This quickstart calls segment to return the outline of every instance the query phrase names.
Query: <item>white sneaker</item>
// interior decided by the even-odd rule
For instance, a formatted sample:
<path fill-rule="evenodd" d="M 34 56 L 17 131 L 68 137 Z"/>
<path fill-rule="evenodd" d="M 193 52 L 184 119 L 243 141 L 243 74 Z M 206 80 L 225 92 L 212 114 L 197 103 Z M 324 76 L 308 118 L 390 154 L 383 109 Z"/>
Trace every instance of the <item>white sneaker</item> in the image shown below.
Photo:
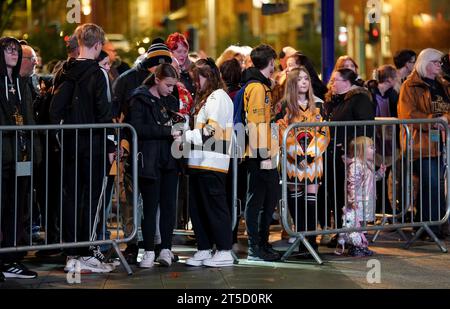
<path fill-rule="evenodd" d="M 216 252 L 212 258 L 204 260 L 203 263 L 204 266 L 215 267 L 222 267 L 233 266 L 234 264 L 234 259 L 231 253 L 231 250 L 219 250 L 221 251 L 216 251 Z"/>
<path fill-rule="evenodd" d="M 288 240 L 289 245 L 290 244 L 293 244 L 296 240 L 298 238 L 294 237 L 290 237 Z"/>
<path fill-rule="evenodd" d="M 80 267 L 81 273 L 107 273 L 112 271 L 115 269 L 113 265 L 104 263 L 99 260 L 95 257 L 91 256 L 84 256 L 86 257 L 81 257 L 77 260 L 80 262 Z"/>
<path fill-rule="evenodd" d="M 194 255 L 194 256 L 186 260 L 185 264 L 191 266 L 202 266 L 204 260 L 212 258 L 212 255 L 211 250 L 198 250 Z"/>
<path fill-rule="evenodd" d="M 143 256 L 139 264 L 139 267 L 144 268 L 149 268 L 153 267 L 155 258 L 155 252 L 153 251 L 145 251 Z"/>
<path fill-rule="evenodd" d="M 77 257 L 75 256 L 67 256 L 66 260 L 66 264 L 64 268 L 64 271 L 67 272 L 73 272 L 78 271 L 80 270 L 76 270 L 77 265 L 78 261 Z"/>
<path fill-rule="evenodd" d="M 174 259 L 174 256 L 170 249 L 162 249 L 156 261 L 160 263 L 160 265 L 167 266 L 171 266 L 172 263 Z"/>

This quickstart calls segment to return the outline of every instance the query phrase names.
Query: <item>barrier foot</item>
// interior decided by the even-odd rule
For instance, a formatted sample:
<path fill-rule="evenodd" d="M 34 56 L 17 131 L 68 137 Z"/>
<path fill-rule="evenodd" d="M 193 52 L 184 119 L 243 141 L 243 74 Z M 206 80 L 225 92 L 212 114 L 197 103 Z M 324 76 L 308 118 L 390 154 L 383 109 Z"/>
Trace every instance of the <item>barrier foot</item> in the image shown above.
<path fill-rule="evenodd" d="M 285 261 L 292 253 L 297 246 L 302 242 L 308 251 L 319 265 L 323 265 L 323 262 L 317 253 L 312 247 L 309 242 L 305 239 L 303 235 L 298 236 L 295 241 L 281 257 L 281 261 Z"/>
<path fill-rule="evenodd" d="M 374 236 L 371 241 L 373 243 L 375 242 L 379 235 L 381 231 L 382 230 L 377 230 Z M 382 220 L 382 221 L 380 225 L 382 226 L 386 224 L 387 220 L 387 219 L 385 216 Z"/>
<path fill-rule="evenodd" d="M 232 256 L 234 261 L 233 263 L 235 264 L 239 264 L 239 260 L 237 256 L 234 251 L 231 251 Z"/>
<path fill-rule="evenodd" d="M 116 253 L 118 256 L 121 262 L 121 264 L 124 268 L 126 271 L 128 275 L 132 275 L 133 273 L 131 268 L 120 250 L 117 243 L 114 241 L 113 240 L 112 244 Z"/>
<path fill-rule="evenodd" d="M 321 265 L 323 264 L 323 262 L 322 260 L 314 249 L 307 240 L 303 237 L 302 238 L 304 239 L 301 239 L 302 243 L 304 244 L 307 249 L 311 254 L 318 264 Z"/>
<path fill-rule="evenodd" d="M 287 251 L 286 251 L 280 259 L 281 261 L 285 261 L 292 253 L 294 250 L 299 244 L 301 240 L 300 237 L 297 237 L 294 243 L 288 247 Z"/>
<path fill-rule="evenodd" d="M 404 241 L 408 241 L 408 238 L 403 231 L 404 230 L 398 229 L 397 228 L 397 233 L 402 237 Z"/>
<path fill-rule="evenodd" d="M 437 237 L 434 233 L 428 226 L 429 225 L 423 225 L 424 228 L 428 234 L 433 240 L 437 245 L 443 253 L 447 253 L 448 251 L 446 247 L 444 245 Z"/>
<path fill-rule="evenodd" d="M 413 238 L 406 243 L 404 247 L 405 249 L 409 249 L 409 248 L 414 242 L 418 240 L 419 236 L 420 237 L 424 230 L 424 226 L 422 226 L 415 234 Z"/>

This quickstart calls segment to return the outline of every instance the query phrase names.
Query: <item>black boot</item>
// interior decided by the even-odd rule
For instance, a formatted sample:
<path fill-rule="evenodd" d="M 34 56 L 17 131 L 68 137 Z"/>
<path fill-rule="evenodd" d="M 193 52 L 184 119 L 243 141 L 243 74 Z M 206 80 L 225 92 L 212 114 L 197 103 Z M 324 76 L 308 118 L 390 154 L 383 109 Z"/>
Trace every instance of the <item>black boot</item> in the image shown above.
<path fill-rule="evenodd" d="M 124 254 L 125 258 L 130 265 L 132 265 L 137 264 L 137 260 L 139 249 L 138 245 L 136 244 L 128 244 L 127 248 L 125 249 Z"/>

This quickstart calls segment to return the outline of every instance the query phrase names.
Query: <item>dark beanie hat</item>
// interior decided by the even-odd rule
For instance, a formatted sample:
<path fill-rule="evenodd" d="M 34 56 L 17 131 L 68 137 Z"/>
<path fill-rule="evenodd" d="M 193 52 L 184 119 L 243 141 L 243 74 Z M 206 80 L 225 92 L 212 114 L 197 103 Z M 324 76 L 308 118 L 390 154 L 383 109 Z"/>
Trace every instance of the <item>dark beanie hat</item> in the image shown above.
<path fill-rule="evenodd" d="M 152 42 L 147 52 L 147 55 L 143 62 L 143 64 L 146 68 L 150 68 L 158 65 L 164 63 L 170 63 L 172 62 L 172 58 L 170 52 L 168 48 L 164 43 L 164 42 L 161 38 L 157 38 L 152 41 Z"/>

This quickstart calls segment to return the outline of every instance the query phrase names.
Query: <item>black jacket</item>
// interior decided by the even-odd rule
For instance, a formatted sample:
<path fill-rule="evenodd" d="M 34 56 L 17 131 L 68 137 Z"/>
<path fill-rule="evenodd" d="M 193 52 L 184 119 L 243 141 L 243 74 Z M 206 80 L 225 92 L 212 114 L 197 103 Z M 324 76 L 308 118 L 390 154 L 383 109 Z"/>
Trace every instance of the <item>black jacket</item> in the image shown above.
<path fill-rule="evenodd" d="M 125 114 L 123 115 L 127 115 L 129 107 L 129 101 L 133 93 L 143 82 L 150 74 L 148 70 L 140 65 L 136 67 L 128 70 L 119 76 L 116 80 L 113 85 L 113 108 L 113 117 L 119 117 L 121 112 Z"/>
<path fill-rule="evenodd" d="M 138 175 L 145 178 L 154 179 L 160 178 L 160 169 L 176 169 L 177 165 L 176 161 L 171 154 L 171 147 L 173 140 L 171 133 L 171 126 L 166 124 L 170 121 L 170 117 L 166 110 L 179 111 L 179 102 L 171 95 L 165 97 L 157 98 L 150 93 L 147 86 L 140 86 L 133 94 L 130 100 L 130 108 L 127 120 L 136 130 L 138 137 Z"/>
<path fill-rule="evenodd" d="M 13 69 L 11 82 L 15 85 L 19 85 L 18 89 L 16 89 L 18 94 L 17 96 L 20 107 L 24 125 L 33 125 L 35 124 L 33 116 L 32 101 L 30 89 L 27 85 L 26 80 L 19 75 L 22 56 L 22 50 L 17 40 L 13 38 L 6 37 L 0 39 L 0 126 L 12 126 L 17 125 L 13 116 L 17 108 L 11 102 L 11 98 L 7 97 L 8 89 L 7 69 L 2 45 L 8 41 L 12 41 L 16 42 L 18 50 L 18 59 L 17 64 Z M 15 161 L 16 138 L 15 132 L 11 131 L 2 132 L 2 159 L 1 163 L 3 168 L 10 167 Z M 34 152 L 34 158 L 35 162 L 41 162 L 41 150 L 40 145 L 35 141 L 33 146 Z M 27 131 L 26 136 L 26 142 L 29 148 L 31 146 L 30 131 Z"/>
<path fill-rule="evenodd" d="M 76 116 L 75 118 L 81 120 L 76 124 L 101 123 L 112 123 L 111 105 L 108 103 L 107 92 L 107 84 L 103 73 L 98 65 L 97 61 L 89 59 L 85 60 L 79 60 L 71 58 L 64 64 L 62 68 L 55 77 L 54 85 L 55 93 L 50 108 L 50 119 L 53 124 L 59 124 L 61 120 L 67 117 L 66 112 L 72 112 L 67 110 L 67 106 L 72 100 L 73 90 L 61 90 L 63 93 L 58 97 L 57 93 L 61 88 L 62 83 L 67 80 L 77 80 L 81 90 L 79 100 L 81 106 L 77 109 L 83 112 L 85 116 L 81 117 Z M 87 71 L 91 74 L 86 75 Z"/>
<path fill-rule="evenodd" d="M 353 86 L 347 93 L 328 97 L 325 104 L 325 110 L 326 120 L 331 121 L 353 121 L 374 120 L 375 116 L 375 110 L 371 95 L 367 89 L 357 86 Z M 363 126 L 358 126 L 356 129 L 356 136 L 360 136 L 365 135 L 370 137 L 373 136 L 373 127 L 368 126 L 365 131 Z M 344 144 L 345 140 L 345 131 L 344 127 L 337 127 L 336 144 Z M 347 142 L 351 141 L 355 136 L 354 127 L 347 127 Z M 334 128 L 330 127 L 331 138 L 334 139 Z"/>

